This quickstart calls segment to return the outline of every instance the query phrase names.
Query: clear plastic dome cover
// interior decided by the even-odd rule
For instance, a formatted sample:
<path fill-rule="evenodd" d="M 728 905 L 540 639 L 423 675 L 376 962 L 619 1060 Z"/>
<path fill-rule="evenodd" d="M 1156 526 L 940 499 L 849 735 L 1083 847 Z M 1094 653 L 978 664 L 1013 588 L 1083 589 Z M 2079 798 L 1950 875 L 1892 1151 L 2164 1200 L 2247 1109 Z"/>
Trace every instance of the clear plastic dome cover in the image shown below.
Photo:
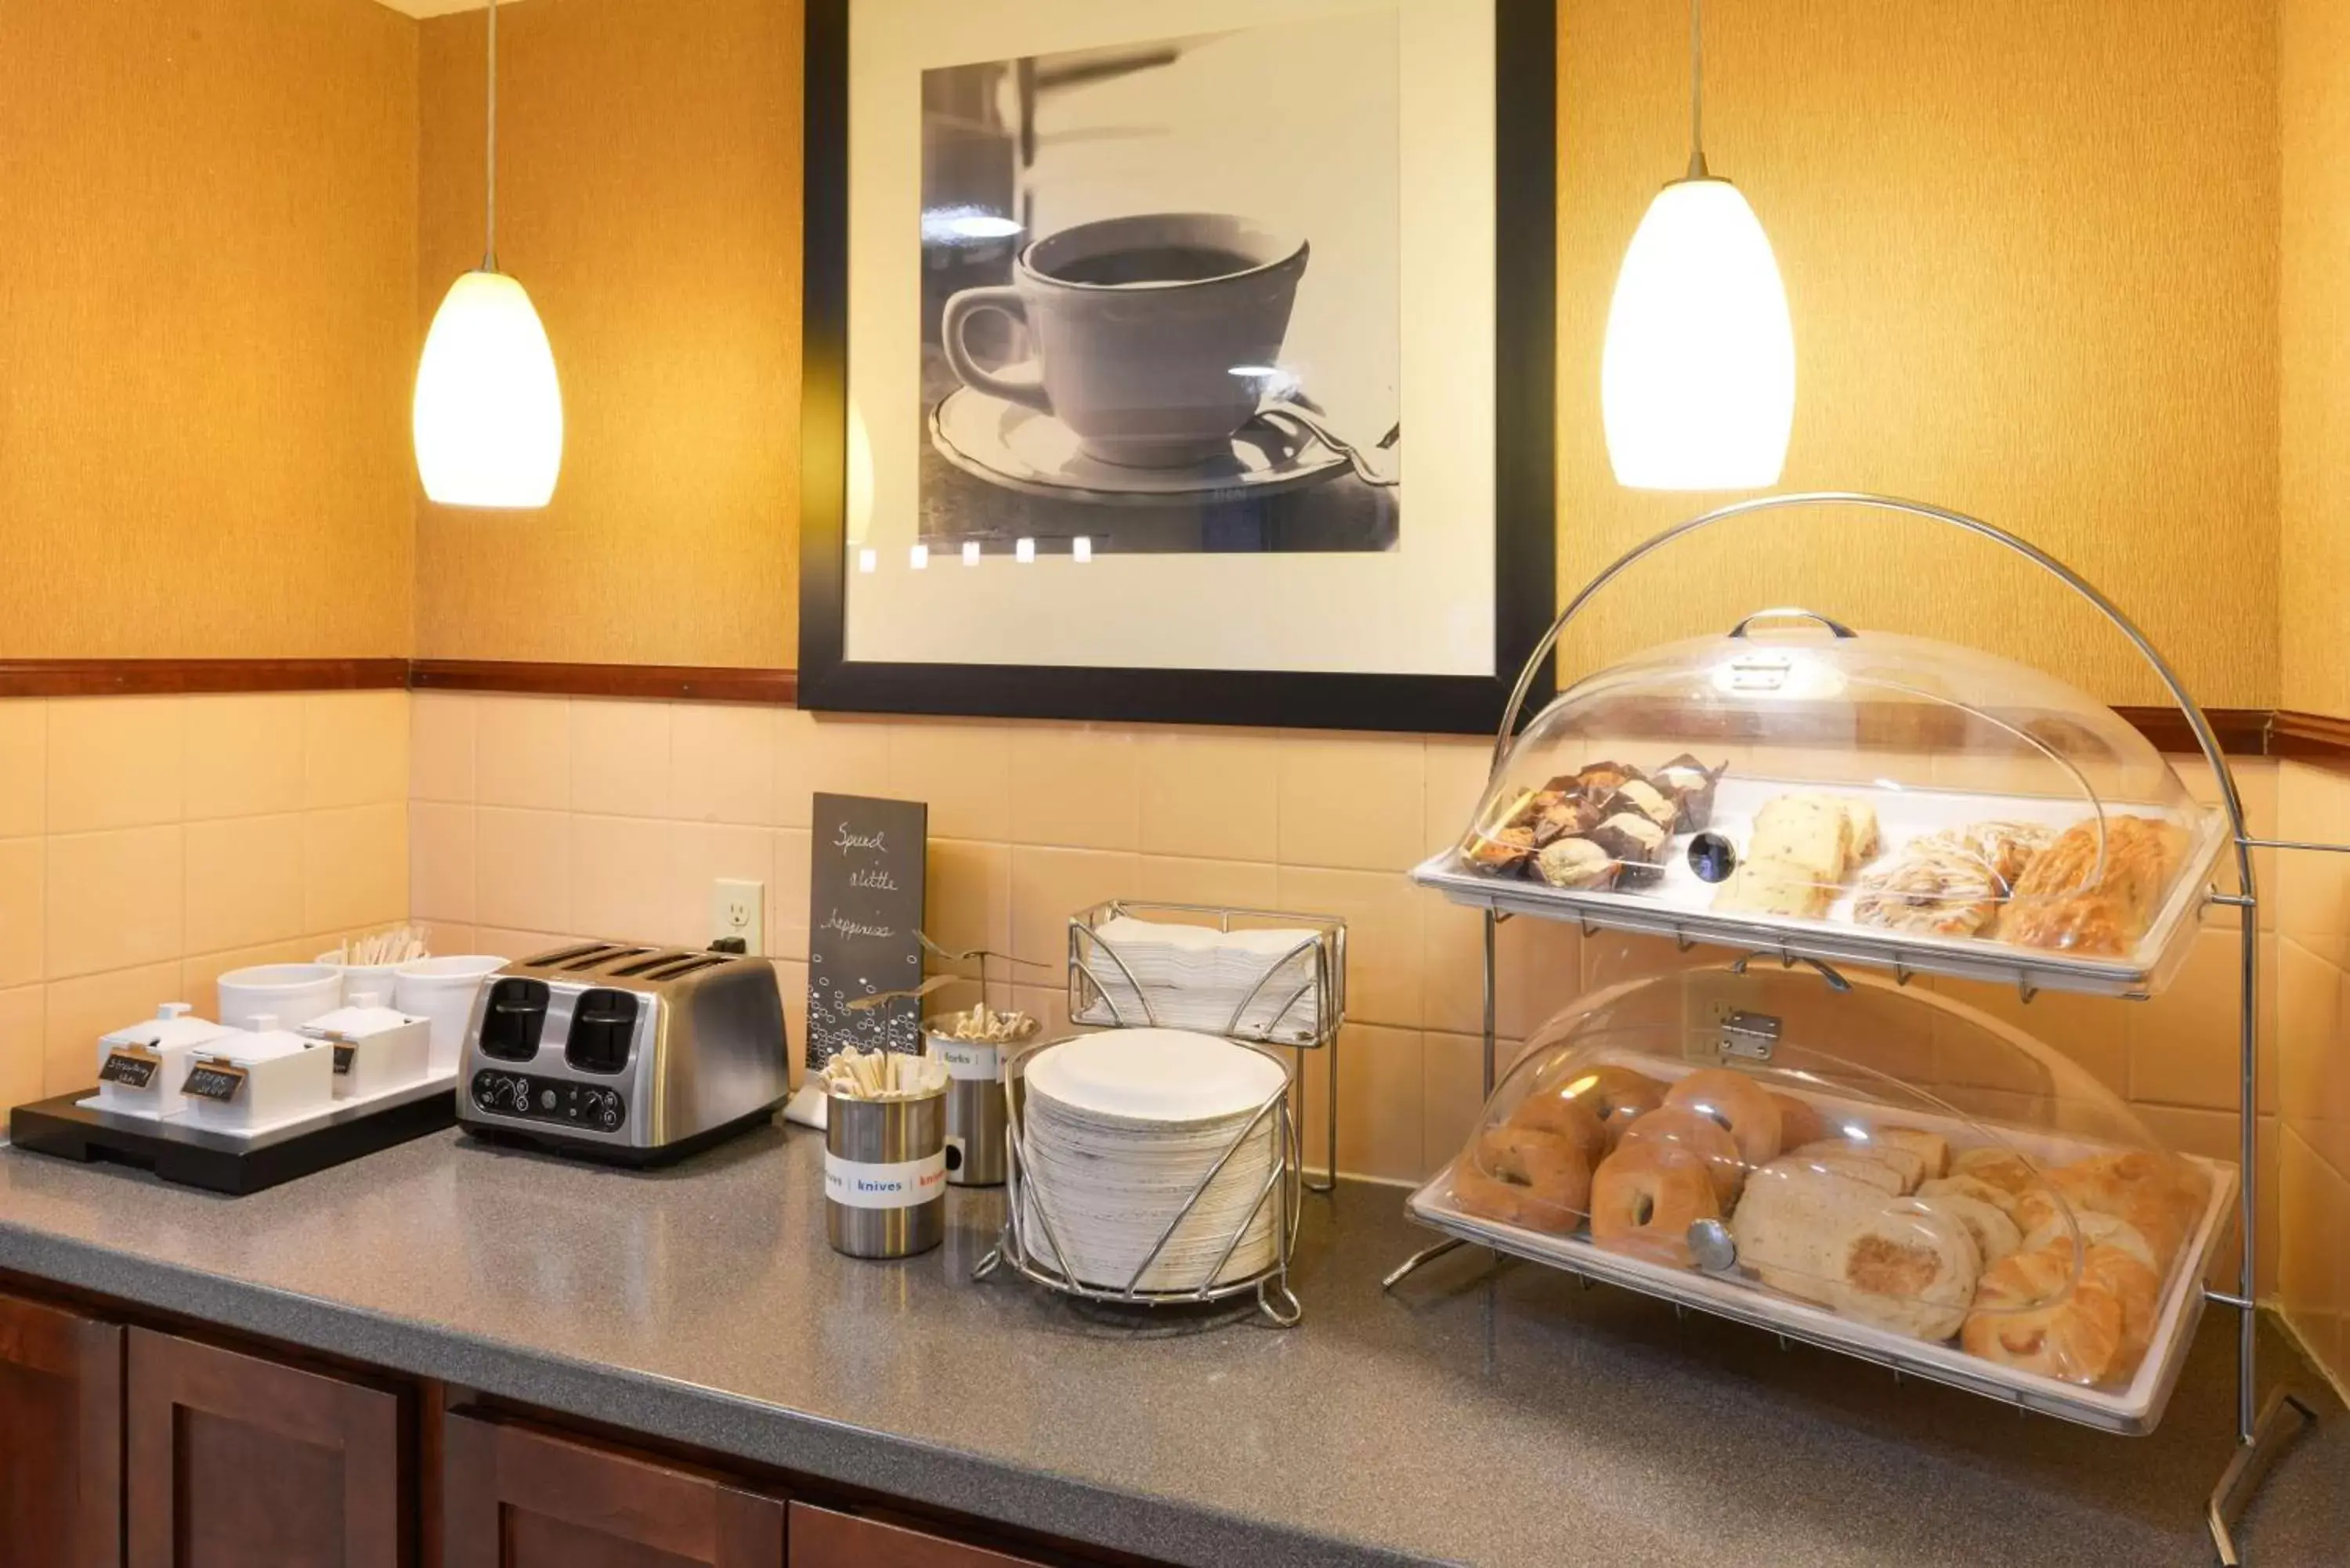
<path fill-rule="evenodd" d="M 1413 1202 L 1521 1240 L 1515 1250 L 1828 1343 L 1848 1344 L 1949 1380 L 2079 1390 L 2122 1395 L 2112 1426 L 2152 1425 L 2200 1303 L 2199 1279 L 2224 1219 L 2233 1168 L 2166 1152 L 2126 1105 L 2064 1056 L 2008 1025 L 1930 992 L 1859 974 L 1841 992 L 1809 966 L 1783 971 L 1775 961 L 1745 973 L 1728 964 L 1646 977 L 1589 997 L 1541 1029 L 1500 1084 L 1458 1157 Z"/>
<path fill-rule="evenodd" d="M 2168 763 L 2137 728 L 2084 693 L 2033 669 L 1963 648 L 1901 635 L 1853 632 L 1804 612 L 1770 611 L 1722 635 L 1663 645 L 1579 681 L 1547 706 L 1512 744 L 1459 847 L 1430 873 L 1512 882 L 1534 898 L 1569 904 L 1597 922 L 1727 940 L 1756 927 L 1810 934 L 1794 950 L 1865 961 L 1901 949 L 1924 966 L 2000 950 L 2080 971 L 2086 989 L 2148 990 L 2167 973 L 2225 836 L 2221 815 L 2194 803 Z"/>

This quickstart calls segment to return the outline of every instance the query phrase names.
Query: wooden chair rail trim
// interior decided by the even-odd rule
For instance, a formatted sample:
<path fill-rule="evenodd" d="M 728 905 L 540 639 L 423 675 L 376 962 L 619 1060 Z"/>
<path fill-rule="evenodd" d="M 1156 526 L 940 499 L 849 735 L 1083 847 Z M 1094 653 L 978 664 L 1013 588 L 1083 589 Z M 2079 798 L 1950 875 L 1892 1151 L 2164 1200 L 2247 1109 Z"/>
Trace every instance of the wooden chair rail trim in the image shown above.
<path fill-rule="evenodd" d="M 392 690 L 743 703 L 785 707 L 796 705 L 798 675 L 792 669 L 770 668 L 398 659 L 0 659 L 0 699 Z M 2205 711 L 2226 754 L 2242 757 L 2272 756 L 2350 764 L 2350 719 L 2285 709 L 2216 708 Z M 2123 705 L 2115 711 L 2167 753 L 2194 751 L 2194 737 L 2182 713 L 2167 706 Z"/>

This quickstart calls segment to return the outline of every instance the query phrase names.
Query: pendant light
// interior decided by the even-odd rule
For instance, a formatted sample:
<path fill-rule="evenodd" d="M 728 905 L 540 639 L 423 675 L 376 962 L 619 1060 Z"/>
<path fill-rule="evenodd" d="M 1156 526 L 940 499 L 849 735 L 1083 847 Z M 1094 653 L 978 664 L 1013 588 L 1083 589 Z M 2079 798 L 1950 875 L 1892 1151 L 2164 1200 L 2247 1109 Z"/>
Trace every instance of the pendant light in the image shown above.
<path fill-rule="evenodd" d="M 1652 202 L 1627 250 L 1611 303 L 1602 365 L 1603 418 L 1611 462 L 1617 482 L 1628 487 L 1669 490 L 1761 489 L 1779 482 L 1790 437 L 1796 393 L 1794 340 L 1784 290 L 1768 239 L 1752 210 L 1734 186 L 1709 172 L 1702 149 L 1701 0 L 1690 0 L 1691 153 L 1686 176 L 1665 186 Z"/>
<path fill-rule="evenodd" d="M 443 505 L 528 510 L 546 506 L 553 497 L 563 455 L 564 419 L 561 393 L 548 337 L 525 288 L 496 267 L 497 6 L 490 0 L 487 19 L 488 100 L 485 251 L 482 266 L 457 278 L 435 315 L 421 357 L 412 406 L 412 431 L 420 474 L 428 498 Z"/>

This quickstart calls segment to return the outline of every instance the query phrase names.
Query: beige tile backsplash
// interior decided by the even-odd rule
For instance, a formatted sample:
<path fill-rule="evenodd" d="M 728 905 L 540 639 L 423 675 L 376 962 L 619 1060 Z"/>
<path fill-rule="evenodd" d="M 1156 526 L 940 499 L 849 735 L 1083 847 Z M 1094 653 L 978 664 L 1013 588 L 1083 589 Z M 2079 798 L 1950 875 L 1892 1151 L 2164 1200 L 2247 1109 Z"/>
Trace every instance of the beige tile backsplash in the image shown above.
<path fill-rule="evenodd" d="M 211 1005 L 211 979 L 238 963 L 310 956 L 345 932 L 411 916 L 432 927 L 437 949 L 515 954 L 571 935 L 706 940 L 711 880 L 743 877 L 767 886 L 766 944 L 802 1027 L 813 792 L 897 794 L 931 804 L 930 921 L 944 944 L 1003 949 L 1029 961 L 998 993 L 1058 1022 L 1068 914 L 1115 894 L 1342 914 L 1350 927 L 1349 1026 L 1340 1049 L 1341 1167 L 1363 1175 L 1409 1181 L 1450 1157 L 1480 1101 L 1482 922 L 1406 883 L 1402 872 L 1461 829 L 1482 791 L 1490 743 L 1480 739 L 833 718 L 756 707 L 427 693 L 343 694 L 0 702 L 0 1090 L 14 1101 L 79 1085 L 94 1035 L 175 998 Z M 2337 1044 L 2350 998 L 2350 863 L 2326 856 L 2263 857 L 2264 1168 L 2274 1176 L 2262 1225 L 2294 1322 L 2339 1370 L 2350 1355 L 2350 1271 L 2314 1260 L 2313 1248 L 2350 1254 L 2350 1057 Z M 1951 983 L 1946 992 L 2064 1048 L 2177 1146 L 2223 1156 L 2233 1148 L 2235 941 L 2220 910 L 2168 992 L 2135 1006 Z M 1541 1022 L 1586 992 L 1711 957 L 1652 941 L 1522 919 L 1502 927 L 1495 1010 L 1503 1061 Z M 2255 831 L 2328 838 L 2350 833 L 2350 778 L 2310 766 L 2251 762 L 2240 775 Z M 1319 1137 L 1322 1072 L 1312 1064 L 1305 1131 Z"/>
<path fill-rule="evenodd" d="M 2350 1387 L 2350 857 L 2286 850 L 2277 854 L 2278 954 L 2273 974 L 2277 1018 L 2274 1082 L 2280 1108 L 2281 1293 L 2288 1318 L 2338 1384 Z M 2287 761 L 2280 767 L 2278 828 L 2286 840 L 2341 842 L 2350 838 L 2350 772 Z"/>
<path fill-rule="evenodd" d="M 409 909 L 410 700 L 400 691 L 47 701 L 0 700 L 0 1096 L 10 1105 L 88 1085 L 97 1035 L 179 999 L 213 1009 L 213 979 L 241 964 L 310 958 L 348 933 L 400 921 Z M 458 857 L 436 844 L 432 863 Z"/>

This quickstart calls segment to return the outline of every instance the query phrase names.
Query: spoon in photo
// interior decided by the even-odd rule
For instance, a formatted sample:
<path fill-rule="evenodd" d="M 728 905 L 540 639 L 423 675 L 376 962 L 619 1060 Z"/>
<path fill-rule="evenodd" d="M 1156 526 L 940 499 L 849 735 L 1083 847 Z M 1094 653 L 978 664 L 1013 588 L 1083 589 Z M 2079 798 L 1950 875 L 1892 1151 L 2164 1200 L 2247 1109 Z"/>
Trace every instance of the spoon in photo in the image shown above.
<path fill-rule="evenodd" d="M 1292 398 L 1266 401 L 1259 410 L 1260 417 L 1271 418 L 1303 431 L 1334 452 L 1346 457 L 1358 478 L 1367 484 L 1387 489 L 1400 484 L 1399 475 L 1384 471 L 1373 459 L 1373 453 L 1392 453 L 1400 437 L 1400 422 L 1391 427 L 1376 447 L 1367 450 L 1340 434 L 1323 413 Z"/>

